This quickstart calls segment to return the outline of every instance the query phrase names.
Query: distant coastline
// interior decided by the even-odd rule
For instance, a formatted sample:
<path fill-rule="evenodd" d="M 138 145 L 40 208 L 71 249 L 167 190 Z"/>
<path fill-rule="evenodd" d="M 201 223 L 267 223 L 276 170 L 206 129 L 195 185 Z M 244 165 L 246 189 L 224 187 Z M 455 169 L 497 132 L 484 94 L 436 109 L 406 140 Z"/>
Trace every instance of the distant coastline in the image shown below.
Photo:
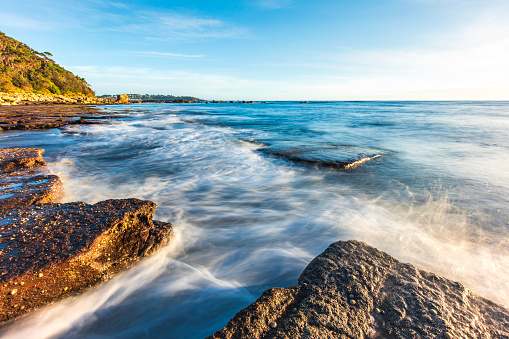
<path fill-rule="evenodd" d="M 191 96 L 178 96 L 159 94 L 125 94 L 129 102 L 179 102 L 177 103 L 184 102 L 203 102 L 207 100 L 205 100 Z M 100 99 L 112 101 L 117 101 L 120 94 L 115 94 L 113 95 L 109 94 L 98 96 L 99 100 Z"/>

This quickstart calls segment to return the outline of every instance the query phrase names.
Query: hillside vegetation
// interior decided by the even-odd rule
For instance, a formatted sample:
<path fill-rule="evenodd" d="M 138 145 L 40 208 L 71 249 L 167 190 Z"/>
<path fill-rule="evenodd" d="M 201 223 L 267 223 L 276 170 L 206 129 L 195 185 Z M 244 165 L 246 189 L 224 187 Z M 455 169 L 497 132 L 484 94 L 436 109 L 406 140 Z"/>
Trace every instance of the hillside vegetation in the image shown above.
<path fill-rule="evenodd" d="M 73 96 L 96 96 L 85 80 L 66 70 L 54 62 L 50 57 L 51 53 L 47 52 L 41 53 L 34 50 L 25 44 L 7 36 L 2 32 L 0 32 L 0 92 L 24 92 L 46 94 L 58 94 Z"/>

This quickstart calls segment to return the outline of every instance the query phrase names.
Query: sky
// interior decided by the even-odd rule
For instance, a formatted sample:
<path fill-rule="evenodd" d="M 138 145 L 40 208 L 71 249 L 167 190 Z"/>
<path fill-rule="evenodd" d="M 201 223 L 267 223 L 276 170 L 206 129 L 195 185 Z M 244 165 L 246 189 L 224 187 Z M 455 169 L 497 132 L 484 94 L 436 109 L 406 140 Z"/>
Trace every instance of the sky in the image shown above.
<path fill-rule="evenodd" d="M 40 52 L 51 52 L 55 61 L 65 68 L 86 79 L 97 95 L 126 93 L 187 95 L 211 100 L 509 100 L 509 0 L 265 0 L 199 1 L 141 0 L 119 1 L 97 0 L 0 0 L 0 31 Z"/>

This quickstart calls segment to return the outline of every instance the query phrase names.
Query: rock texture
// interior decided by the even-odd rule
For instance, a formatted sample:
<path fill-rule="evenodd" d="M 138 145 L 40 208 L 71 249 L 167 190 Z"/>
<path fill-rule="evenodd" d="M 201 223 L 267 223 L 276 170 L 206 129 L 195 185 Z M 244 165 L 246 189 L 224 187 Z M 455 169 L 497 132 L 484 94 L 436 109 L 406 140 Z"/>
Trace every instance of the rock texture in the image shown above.
<path fill-rule="evenodd" d="M 0 308 L 0 321 L 11 319 L 28 311 L 85 288 L 110 277 L 114 273 L 143 257 L 152 253 L 166 243 L 172 235 L 171 223 L 151 222 L 156 206 L 153 202 L 133 199 L 110 200 L 91 205 L 81 202 L 61 204 L 47 204 L 23 208 L 6 209 L 0 212 L 1 237 L 0 242 L 0 295 L 5 298 Z"/>
<path fill-rule="evenodd" d="M 104 99 L 93 96 L 83 96 L 78 95 L 74 96 L 64 95 L 57 95 L 29 93 L 25 92 L 10 93 L 0 92 L 0 106 L 9 106 L 33 104 L 47 103 L 74 104 L 108 104 L 113 102 L 110 100 Z"/>
<path fill-rule="evenodd" d="M 0 211 L 4 209 L 58 201 L 62 193 L 62 184 L 58 176 L 52 175 L 45 162 L 42 157 L 44 149 L 28 148 L 2 148 L 0 151 Z"/>
<path fill-rule="evenodd" d="M 40 173 L 48 170 L 42 158 L 43 149 L 23 148 L 7 148 L 0 151 L 0 237 L 0 322 L 12 319 L 29 311 L 84 289 L 110 277 L 114 273 L 128 266 L 141 258 L 154 252 L 172 239 L 172 224 L 152 220 L 156 207 L 154 202 L 135 199 L 108 200 L 92 205 L 81 202 L 65 203 L 54 203 L 57 195 L 53 192 L 61 187 L 60 180 L 54 175 Z"/>
<path fill-rule="evenodd" d="M 509 338 L 509 310 L 477 295 L 459 283 L 435 275 L 398 261 L 389 255 L 358 241 L 336 242 L 310 263 L 300 277 L 298 287 L 269 289 L 255 302 L 237 314 L 226 327 L 208 338 Z"/>
<path fill-rule="evenodd" d="M 269 148 L 263 148 L 256 150 L 262 153 L 283 158 L 296 163 L 321 167 L 328 167 L 330 168 L 347 170 L 358 166 L 364 163 L 382 156 L 382 154 L 357 154 L 353 155 L 347 154 L 346 156 L 342 154 L 332 154 L 332 156 L 326 153 L 328 150 L 307 151 L 303 151 L 300 149 L 295 149 L 279 151 L 280 150 L 273 150 Z"/>
<path fill-rule="evenodd" d="M 98 110 L 93 107 L 81 105 L 49 104 L 32 104 L 20 106 L 0 106 L 0 130 L 23 130 L 38 129 L 57 128 L 68 125 L 79 124 L 98 124 L 110 119 L 125 117 L 125 114 L 116 112 L 107 114 Z"/>

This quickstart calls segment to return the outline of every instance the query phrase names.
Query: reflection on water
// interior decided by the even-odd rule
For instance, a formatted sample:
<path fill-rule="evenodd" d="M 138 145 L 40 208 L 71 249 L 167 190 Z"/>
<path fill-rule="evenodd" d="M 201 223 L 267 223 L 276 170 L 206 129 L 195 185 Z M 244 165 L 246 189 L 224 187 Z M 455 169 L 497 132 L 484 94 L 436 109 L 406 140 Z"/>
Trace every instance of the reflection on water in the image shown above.
<path fill-rule="evenodd" d="M 509 305 L 508 271 L 509 265 L 508 221 L 509 165 L 505 160 L 509 154 L 509 103 L 317 103 L 313 104 L 277 103 L 269 105 L 129 105 L 130 110 L 137 113 L 108 125 L 80 126 L 65 134 L 56 130 L 33 132 L 10 132 L 0 134 L 1 145 L 32 146 L 46 148 L 45 160 L 56 163 L 51 168 L 64 178 L 68 201 L 80 200 L 91 203 L 110 198 L 136 197 L 155 201 L 158 205 L 156 219 L 173 222 L 177 235 L 174 244 L 128 271 L 78 297 L 62 301 L 12 324 L 3 335 L 14 338 L 58 337 L 63 338 L 202 338 L 221 328 L 238 311 L 252 302 L 268 287 L 293 285 L 308 262 L 336 240 L 358 239 L 388 252 L 397 258 L 462 282 L 480 294 Z M 295 163 L 256 151 L 264 146 L 290 150 L 297 145 L 319 145 L 325 149 L 383 150 L 383 156 L 372 159 L 351 170 L 338 170 Z M 340 153 L 328 152 L 327 158 Z"/>

